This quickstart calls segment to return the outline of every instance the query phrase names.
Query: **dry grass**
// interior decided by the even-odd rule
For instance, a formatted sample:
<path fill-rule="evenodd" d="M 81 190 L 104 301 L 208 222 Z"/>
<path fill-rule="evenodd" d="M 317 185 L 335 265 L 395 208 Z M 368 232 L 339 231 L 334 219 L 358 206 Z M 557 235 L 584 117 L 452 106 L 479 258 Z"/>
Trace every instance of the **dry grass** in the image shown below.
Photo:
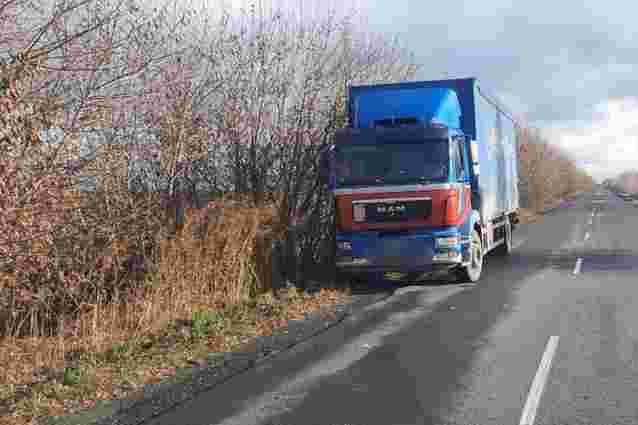
<path fill-rule="evenodd" d="M 520 208 L 519 211 L 519 217 L 520 223 L 525 224 L 531 223 L 537 221 L 539 217 L 540 216 L 531 210 L 524 208 Z"/>
<path fill-rule="evenodd" d="M 270 335 L 289 321 L 303 318 L 305 313 L 318 310 L 322 307 L 347 301 L 347 294 L 331 290 L 322 290 L 318 295 L 312 296 L 293 293 L 284 301 L 279 301 L 269 293 L 254 300 L 212 309 L 202 309 L 183 319 L 168 323 L 153 332 L 139 332 L 133 337 L 124 331 L 101 336 L 97 341 L 92 337 L 69 338 L 52 338 L 6 339 L 0 345 L 0 361 L 3 366 L 3 385 L 0 389 L 0 424 L 9 425 L 28 424 L 38 418 L 72 413 L 94 405 L 98 401 L 134 395 L 143 385 L 157 382 L 163 378 L 174 375 L 178 369 L 201 363 L 213 365 L 219 360 L 214 354 L 237 350 L 255 336 Z M 98 314 L 99 321 L 112 322 L 113 308 Z"/>
<path fill-rule="evenodd" d="M 519 208 L 519 216 L 520 222 L 524 224 L 531 223 L 539 221 L 542 217 L 543 213 L 559 207 L 567 201 L 571 200 L 579 195 L 584 192 L 582 191 L 571 193 L 565 196 L 564 199 L 552 200 L 546 202 L 542 207 L 538 207 L 536 210 L 529 208 Z"/>
<path fill-rule="evenodd" d="M 5 338 L 0 345 L 0 424 L 28 424 L 37 418 L 71 413 L 93 405 L 98 401 L 122 397 L 133 394 L 144 384 L 155 382 L 196 360 L 215 362 L 210 353 L 232 351 L 242 346 L 251 337 L 270 334 L 289 320 L 304 318 L 304 313 L 347 300 L 348 293 L 325 289 L 315 296 L 304 296 L 293 291 L 283 300 L 275 297 L 268 273 L 270 241 L 280 235 L 275 222 L 273 208 L 249 208 L 233 203 L 198 212 L 188 210 L 184 227 L 176 239 L 161 241 L 161 260 L 156 274 L 147 276 L 139 295 L 135 299 L 109 304 L 86 304 L 75 321 L 77 329 L 61 329 L 58 336 L 33 338 Z M 127 249 L 127 241 L 118 241 L 113 248 L 113 255 L 122 255 Z"/>
<path fill-rule="evenodd" d="M 238 203 L 231 203 L 223 206 L 214 205 L 206 210 L 186 210 L 184 227 L 177 239 L 162 244 L 161 279 L 172 282 L 172 288 L 183 291 L 183 285 L 189 285 L 189 292 L 196 298 L 182 300 L 188 305 L 193 305 L 197 299 L 205 299 L 222 294 L 224 299 L 232 303 L 272 289 L 272 283 L 268 277 L 271 240 L 282 236 L 275 223 L 275 207 L 253 208 L 245 207 Z"/>

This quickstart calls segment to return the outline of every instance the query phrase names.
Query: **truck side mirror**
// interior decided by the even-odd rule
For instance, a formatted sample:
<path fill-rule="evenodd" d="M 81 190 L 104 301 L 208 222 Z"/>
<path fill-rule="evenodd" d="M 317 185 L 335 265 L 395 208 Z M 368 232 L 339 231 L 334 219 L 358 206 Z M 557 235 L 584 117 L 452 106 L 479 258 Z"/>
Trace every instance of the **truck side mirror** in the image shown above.
<path fill-rule="evenodd" d="M 478 141 L 474 140 L 471 140 L 470 145 L 470 163 L 472 168 L 472 172 L 474 176 L 478 176 L 480 174 L 479 157 L 479 148 Z"/>

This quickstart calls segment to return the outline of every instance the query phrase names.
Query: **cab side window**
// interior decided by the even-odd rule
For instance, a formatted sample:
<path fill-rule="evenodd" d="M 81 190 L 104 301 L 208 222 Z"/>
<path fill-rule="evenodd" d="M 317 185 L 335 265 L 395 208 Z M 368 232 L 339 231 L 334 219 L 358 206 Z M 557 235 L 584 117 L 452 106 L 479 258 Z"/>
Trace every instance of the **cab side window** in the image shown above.
<path fill-rule="evenodd" d="M 452 154 L 453 164 L 455 172 L 455 177 L 457 181 L 464 181 L 466 176 L 465 174 L 464 159 L 464 151 L 463 146 L 462 139 L 456 138 L 452 140 Z"/>
<path fill-rule="evenodd" d="M 461 159 L 460 166 L 462 169 L 462 173 L 461 177 L 463 181 L 464 180 L 468 177 L 466 172 L 467 168 L 465 167 L 470 164 L 467 160 L 466 156 L 467 156 L 466 150 L 465 139 L 463 138 L 459 138 L 458 141 L 459 152 L 460 158 Z"/>

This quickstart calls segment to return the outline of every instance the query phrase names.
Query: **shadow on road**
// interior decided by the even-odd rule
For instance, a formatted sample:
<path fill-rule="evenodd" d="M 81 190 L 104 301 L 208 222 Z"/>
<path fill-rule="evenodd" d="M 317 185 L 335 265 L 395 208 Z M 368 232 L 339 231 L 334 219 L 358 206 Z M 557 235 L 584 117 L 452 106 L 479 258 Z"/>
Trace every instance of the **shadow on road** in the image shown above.
<path fill-rule="evenodd" d="M 309 423 L 310 418 L 316 423 L 390 424 L 444 423 L 445 413 L 452 407 L 453 397 L 459 390 L 461 378 L 469 373 L 476 352 L 486 341 L 485 335 L 508 311 L 507 305 L 513 304 L 513 295 L 523 281 L 544 267 L 546 256 L 521 253 L 508 258 L 490 257 L 485 267 L 485 276 L 490 276 L 472 289 L 459 292 L 435 306 L 434 310 L 407 328 L 385 338 L 378 348 L 372 350 L 363 358 L 342 371 L 315 382 L 299 406 L 268 421 L 273 424 L 290 424 Z M 404 298 L 399 304 L 406 311 L 420 308 L 419 292 L 411 291 L 396 296 Z M 384 317 L 397 311 L 383 311 Z M 364 329 L 358 329 L 356 333 L 361 334 Z"/>
<path fill-rule="evenodd" d="M 277 425 L 314 423 L 321 424 L 388 424 L 443 423 L 439 414 L 450 404 L 462 377 L 468 373 L 476 352 L 484 342 L 486 333 L 507 313 L 515 292 L 524 281 L 545 266 L 539 257 L 528 258 L 523 254 L 515 254 L 508 258 L 493 257 L 485 264 L 485 281 L 454 291 L 455 285 L 441 287 L 452 294 L 437 304 L 424 305 L 423 296 L 429 298 L 438 282 L 428 282 L 424 290 L 399 291 L 385 304 L 365 313 L 359 320 L 338 326 L 272 361 L 268 367 L 253 369 L 180 405 L 154 420 L 152 424 L 188 423 L 192 425 L 222 422 L 223 418 L 230 418 L 249 408 L 248 401 L 282 385 L 305 371 L 309 367 L 329 358 L 361 336 L 375 332 L 394 322 L 405 313 L 423 312 L 416 322 L 384 338 L 378 349 L 373 348 L 363 357 L 341 371 L 316 380 L 304 391 L 305 396 L 285 413 L 269 417 L 267 422 L 251 422 Z M 369 288 L 359 288 L 360 292 L 395 289 L 405 285 L 371 284 Z"/>
<path fill-rule="evenodd" d="M 353 295 L 362 295 L 382 293 L 393 293 L 402 288 L 412 286 L 435 287 L 446 284 L 460 283 L 452 277 L 448 278 L 441 278 L 415 282 L 407 281 L 354 281 L 350 283 L 350 288 Z"/>

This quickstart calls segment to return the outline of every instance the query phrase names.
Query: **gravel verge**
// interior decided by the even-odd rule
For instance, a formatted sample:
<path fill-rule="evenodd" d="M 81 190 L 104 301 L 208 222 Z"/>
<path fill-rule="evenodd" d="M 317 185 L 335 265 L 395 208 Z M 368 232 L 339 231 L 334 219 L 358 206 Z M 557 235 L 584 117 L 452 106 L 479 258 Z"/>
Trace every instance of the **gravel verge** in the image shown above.
<path fill-rule="evenodd" d="M 179 370 L 175 376 L 168 378 L 160 383 L 147 385 L 137 397 L 100 403 L 95 407 L 76 414 L 59 418 L 45 422 L 50 425 L 139 425 L 169 409 L 190 399 L 202 392 L 221 384 L 235 376 L 271 359 L 278 354 L 335 326 L 347 317 L 360 311 L 366 307 L 390 297 L 391 291 L 353 295 L 350 303 L 332 306 L 306 316 L 304 320 L 290 321 L 286 327 L 278 329 L 273 335 L 255 338 L 243 351 L 230 353 L 211 353 L 208 361 Z"/>

